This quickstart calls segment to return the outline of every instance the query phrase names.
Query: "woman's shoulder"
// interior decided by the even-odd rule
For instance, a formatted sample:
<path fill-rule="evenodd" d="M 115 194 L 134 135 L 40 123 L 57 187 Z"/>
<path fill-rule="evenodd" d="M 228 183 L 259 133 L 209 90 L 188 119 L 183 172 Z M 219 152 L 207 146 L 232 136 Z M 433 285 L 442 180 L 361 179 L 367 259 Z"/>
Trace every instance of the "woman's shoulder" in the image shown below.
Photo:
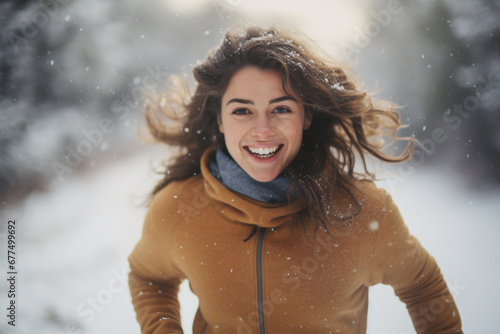
<path fill-rule="evenodd" d="M 186 196 L 186 191 L 193 187 L 198 187 L 203 184 L 203 179 L 200 175 L 196 175 L 184 180 L 173 181 L 171 182 L 156 193 L 153 198 L 153 202 L 158 201 L 164 200 L 170 197 L 178 198 Z"/>
<path fill-rule="evenodd" d="M 155 194 L 149 207 L 148 212 L 149 215 L 160 216 L 172 215 L 177 212 L 188 203 L 192 202 L 195 197 L 203 193 L 202 189 L 204 186 L 203 180 L 201 176 L 197 175 L 181 181 L 174 181 L 170 183 Z"/>
<path fill-rule="evenodd" d="M 363 203 L 367 205 L 374 205 L 379 206 L 384 204 L 386 200 L 389 195 L 387 191 L 383 188 L 378 187 L 374 181 L 368 180 L 357 180 L 353 182 L 352 192 L 359 202 Z"/>
<path fill-rule="evenodd" d="M 355 182 L 355 189 L 353 194 L 361 208 L 360 216 L 364 217 L 368 216 L 372 219 L 383 219 L 386 215 L 389 209 L 394 206 L 394 204 L 391 195 L 383 188 L 378 187 L 373 181 L 360 180 Z"/>
<path fill-rule="evenodd" d="M 380 232 L 392 234 L 400 232 L 407 229 L 398 207 L 390 194 L 386 189 L 378 187 L 373 181 L 357 181 L 355 194 L 361 209 L 357 218 L 358 226 L 361 226 L 373 232 Z"/>

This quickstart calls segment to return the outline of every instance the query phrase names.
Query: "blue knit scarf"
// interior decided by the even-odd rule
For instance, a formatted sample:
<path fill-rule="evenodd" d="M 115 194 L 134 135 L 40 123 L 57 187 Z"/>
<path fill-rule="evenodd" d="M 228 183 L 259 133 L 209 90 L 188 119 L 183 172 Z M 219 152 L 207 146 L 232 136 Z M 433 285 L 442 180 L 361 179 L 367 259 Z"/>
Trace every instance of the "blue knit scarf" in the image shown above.
<path fill-rule="evenodd" d="M 293 182 L 291 178 L 282 174 L 271 181 L 267 182 L 260 182 L 254 179 L 241 168 L 223 148 L 218 148 L 214 157 L 209 164 L 209 170 L 214 177 L 227 188 L 243 195 L 258 201 L 270 204 L 284 203 L 288 201 L 288 192 Z M 293 199 L 298 196 L 292 196 Z"/>

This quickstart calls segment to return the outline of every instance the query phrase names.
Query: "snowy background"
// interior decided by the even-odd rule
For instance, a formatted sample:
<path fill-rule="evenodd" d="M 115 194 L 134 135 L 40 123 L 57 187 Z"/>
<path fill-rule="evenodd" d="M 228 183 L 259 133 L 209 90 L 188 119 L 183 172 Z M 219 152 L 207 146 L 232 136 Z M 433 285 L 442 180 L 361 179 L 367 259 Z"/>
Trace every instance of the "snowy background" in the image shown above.
<path fill-rule="evenodd" d="M 139 333 L 127 286 L 128 256 L 140 236 L 145 210 L 143 202 L 157 179 L 153 169 L 171 154 L 168 148 L 141 143 L 140 101 L 146 92 L 161 89 L 169 73 L 187 73 L 220 40 L 226 28 L 236 22 L 277 22 L 302 30 L 335 57 L 351 64 L 368 90 L 404 106 L 400 114 L 410 126 L 404 133 L 414 133 L 429 151 L 417 151 L 413 159 L 399 166 L 380 166 L 387 178 L 379 184 L 391 192 L 411 230 L 439 263 L 461 313 L 466 333 L 493 333 L 496 329 L 495 305 L 500 296 L 497 282 L 500 226 L 500 20 L 499 1 L 476 0 L 446 1 L 343 1 L 219 0 L 147 1 L 48 0 L 44 1 L 2 1 L 0 7 L 0 271 L 2 275 L 0 286 L 0 333 L 68 334 L 73 333 Z M 371 289 L 368 334 L 415 334 L 405 309 L 389 287 L 378 286 Z M 7 326 L 7 221 L 16 219 L 17 314 L 16 327 Z M 185 333 L 189 333 L 197 302 L 184 283 L 181 298 Z"/>

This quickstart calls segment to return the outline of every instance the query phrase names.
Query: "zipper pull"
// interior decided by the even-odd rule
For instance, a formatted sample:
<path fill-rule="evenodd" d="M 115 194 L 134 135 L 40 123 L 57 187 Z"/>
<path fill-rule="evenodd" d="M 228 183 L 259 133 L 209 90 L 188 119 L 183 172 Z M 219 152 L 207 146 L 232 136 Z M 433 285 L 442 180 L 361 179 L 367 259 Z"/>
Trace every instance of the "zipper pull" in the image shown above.
<path fill-rule="evenodd" d="M 245 239 L 242 241 L 244 242 L 248 241 L 250 239 L 254 236 L 257 231 L 257 225 L 254 225 L 254 227 L 251 232 L 249 236 Z"/>

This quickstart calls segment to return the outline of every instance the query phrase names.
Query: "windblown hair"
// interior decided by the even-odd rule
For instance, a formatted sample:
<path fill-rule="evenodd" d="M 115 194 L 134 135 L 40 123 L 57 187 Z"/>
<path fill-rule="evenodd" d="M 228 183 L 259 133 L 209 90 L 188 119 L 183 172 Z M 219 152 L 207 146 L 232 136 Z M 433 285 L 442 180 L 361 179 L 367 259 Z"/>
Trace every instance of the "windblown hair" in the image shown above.
<path fill-rule="evenodd" d="M 205 61 L 194 67 L 193 72 L 197 85 L 193 94 L 189 93 L 186 82 L 177 77 L 175 88 L 146 103 L 145 115 L 149 129 L 156 140 L 181 148 L 180 153 L 165 170 L 163 178 L 153 190 L 153 195 L 171 182 L 186 179 L 200 173 L 200 160 L 203 153 L 208 147 L 216 145 L 221 147 L 225 146 L 223 134 L 218 130 L 217 117 L 221 111 L 221 101 L 230 79 L 237 71 L 247 66 L 254 66 L 263 69 L 273 69 L 281 73 L 283 89 L 286 93 L 295 96 L 304 106 L 305 112 L 313 115 L 310 128 L 304 131 L 302 146 L 297 156 L 284 172 L 294 179 L 293 191 L 298 191 L 305 197 L 306 207 L 297 218 L 296 222 L 313 222 L 317 228 L 327 229 L 332 225 L 338 227 L 345 225 L 359 212 L 361 205 L 354 194 L 356 189 L 356 181 L 360 179 L 373 179 L 374 175 L 368 171 L 365 155 L 371 155 L 385 162 L 401 162 L 410 158 L 414 145 L 411 138 L 397 138 L 396 133 L 402 126 L 399 116 L 391 103 L 377 103 L 367 92 L 359 90 L 343 69 L 325 57 L 319 58 L 319 52 L 313 53 L 309 43 L 279 29 L 254 27 L 233 27 L 225 35 L 221 45 L 210 53 Z M 332 189 L 347 191 L 358 207 L 355 213 L 347 217 L 336 216 L 331 207 Z M 393 157 L 383 152 L 386 147 L 381 138 L 390 138 L 393 143 L 402 140 L 408 142 L 402 154 Z M 355 159 L 362 161 L 363 173 L 355 172 Z"/>

